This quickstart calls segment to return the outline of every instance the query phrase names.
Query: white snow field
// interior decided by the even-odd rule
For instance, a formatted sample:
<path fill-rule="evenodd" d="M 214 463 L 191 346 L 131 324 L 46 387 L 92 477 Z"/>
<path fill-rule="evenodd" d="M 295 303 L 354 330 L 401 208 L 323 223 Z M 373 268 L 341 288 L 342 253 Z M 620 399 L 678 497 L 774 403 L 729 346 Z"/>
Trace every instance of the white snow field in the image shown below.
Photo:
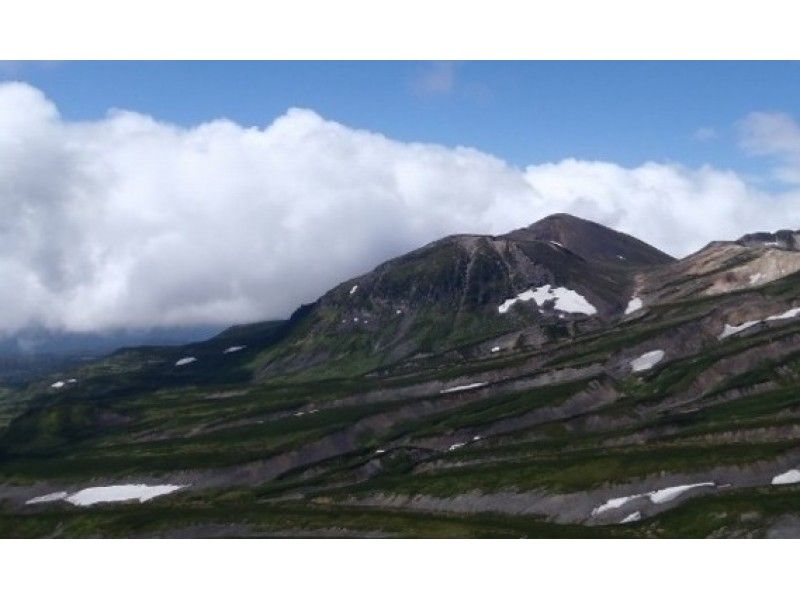
<path fill-rule="evenodd" d="M 722 332 L 718 337 L 719 341 L 730 336 L 738 333 L 744 330 L 760 323 L 762 320 L 754 320 L 752 321 L 747 321 L 739 325 L 733 326 L 726 323 Z"/>
<path fill-rule="evenodd" d="M 520 293 L 516 297 L 504 301 L 498 308 L 499 314 L 505 314 L 515 304 L 520 301 L 524 302 L 532 300 L 540 307 L 547 301 L 554 301 L 555 310 L 571 313 L 581 313 L 587 315 L 593 315 L 597 313 L 596 308 L 581 295 L 575 291 L 564 287 L 552 287 L 548 284 L 534 289 L 529 289 Z"/>
<path fill-rule="evenodd" d="M 26 501 L 26 505 L 46 503 L 53 502 L 65 499 L 68 495 L 68 492 L 60 491 L 33 498 Z"/>
<path fill-rule="evenodd" d="M 639 521 L 641 518 L 641 512 L 639 511 L 635 511 L 624 518 L 619 522 L 622 524 L 629 523 Z"/>
<path fill-rule="evenodd" d="M 772 480 L 772 485 L 778 485 L 793 484 L 800 483 L 800 470 L 796 469 L 792 469 L 776 476 Z"/>
<path fill-rule="evenodd" d="M 613 498 L 600 505 L 592 510 L 592 516 L 597 515 L 612 509 L 619 509 L 631 500 L 644 497 L 648 497 L 653 504 L 661 504 L 673 500 L 690 489 L 701 487 L 715 486 L 715 482 L 703 482 L 692 484 L 675 486 L 643 493 Z"/>
<path fill-rule="evenodd" d="M 184 487 L 179 485 L 155 485 L 151 486 L 144 484 L 130 484 L 126 485 L 102 486 L 86 488 L 72 494 L 65 492 L 56 492 L 28 500 L 25 504 L 36 504 L 64 500 L 76 506 L 89 506 L 100 503 L 109 502 L 118 502 L 136 500 L 142 503 L 156 497 L 174 492 Z"/>
<path fill-rule="evenodd" d="M 638 297 L 632 297 L 628 303 L 625 310 L 625 315 L 632 313 L 639 310 L 643 307 L 643 301 Z"/>
<path fill-rule="evenodd" d="M 649 493 L 651 501 L 654 503 L 659 504 L 673 500 L 688 490 L 699 487 L 715 486 L 715 482 L 705 482 L 700 483 L 670 487 Z"/>
<path fill-rule="evenodd" d="M 630 363 L 633 372 L 645 371 L 652 368 L 664 358 L 665 352 L 659 349 L 645 353 L 634 359 Z"/>
<path fill-rule="evenodd" d="M 726 323 L 722 332 L 718 337 L 719 341 L 762 322 L 773 321 L 777 321 L 794 318 L 800 315 L 800 307 L 795 307 L 778 314 L 772 315 L 767 317 L 762 320 L 755 320 L 747 321 L 739 325 L 731 325 Z"/>
<path fill-rule="evenodd" d="M 242 350 L 247 347 L 245 346 L 247 345 L 243 345 L 239 346 L 233 346 L 226 348 L 223 352 L 223 354 L 228 354 L 237 352 Z"/>
<path fill-rule="evenodd" d="M 648 495 L 643 493 L 641 494 L 637 494 L 614 498 L 608 500 L 604 503 L 592 510 L 592 515 L 596 515 L 612 509 L 617 509 L 623 506 L 629 501 Z"/>
<path fill-rule="evenodd" d="M 195 357 L 185 357 L 180 359 L 175 362 L 175 366 L 178 367 L 182 366 L 187 365 L 196 361 L 197 361 Z"/>
<path fill-rule="evenodd" d="M 767 317 L 765 321 L 773 321 L 785 319 L 789 319 L 795 317 L 800 314 L 800 308 L 792 308 L 780 314 L 775 315 Z"/>

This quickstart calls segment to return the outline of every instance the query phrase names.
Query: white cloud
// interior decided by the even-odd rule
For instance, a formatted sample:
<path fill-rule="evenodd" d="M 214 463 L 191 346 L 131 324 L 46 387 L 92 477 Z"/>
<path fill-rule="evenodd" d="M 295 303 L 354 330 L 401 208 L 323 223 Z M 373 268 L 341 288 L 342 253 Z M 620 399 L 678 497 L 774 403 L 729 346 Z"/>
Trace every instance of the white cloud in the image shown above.
<path fill-rule="evenodd" d="M 800 184 L 800 125 L 789 115 L 781 113 L 753 112 L 739 123 L 742 147 L 754 155 L 768 156 L 777 158 L 782 164 L 773 172 L 778 179 L 791 184 Z"/>
<path fill-rule="evenodd" d="M 450 62 L 431 62 L 424 67 L 416 76 L 413 81 L 413 86 L 416 93 L 423 96 L 446 95 L 454 90 L 456 82 L 456 68 L 454 63 Z"/>
<path fill-rule="evenodd" d="M 616 227 L 679 255 L 717 238 L 733 238 L 752 230 L 799 226 L 799 194 L 768 195 L 753 188 L 734 172 L 651 163 L 629 169 L 610 163 L 569 160 L 517 169 L 497 158 L 472 149 L 397 142 L 375 133 L 350 129 L 307 110 L 292 109 L 265 128 L 245 128 L 224 119 L 186 128 L 117 110 L 94 122 L 68 122 L 41 92 L 24 84 L 0 84 L 0 249 L 0 331 L 36 323 L 73 330 L 95 330 L 108 327 L 221 323 L 287 316 L 299 303 L 313 300 L 330 287 L 389 258 L 447 234 L 462 232 L 503 233 L 558 211 L 570 212 Z"/>
<path fill-rule="evenodd" d="M 700 142 L 705 142 L 710 141 L 716 139 L 718 135 L 716 130 L 711 127 L 701 127 L 696 129 L 692 136 L 693 139 Z"/>

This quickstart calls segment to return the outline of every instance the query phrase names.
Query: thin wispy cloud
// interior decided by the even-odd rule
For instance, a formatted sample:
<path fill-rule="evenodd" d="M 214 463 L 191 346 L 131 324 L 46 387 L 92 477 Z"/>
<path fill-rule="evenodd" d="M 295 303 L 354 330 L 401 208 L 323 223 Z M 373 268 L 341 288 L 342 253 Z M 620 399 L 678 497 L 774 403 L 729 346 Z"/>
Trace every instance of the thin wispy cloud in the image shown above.
<path fill-rule="evenodd" d="M 800 124 L 791 116 L 785 113 L 767 112 L 753 112 L 740 122 L 738 126 L 741 137 L 741 145 L 745 150 L 754 155 L 772 157 L 780 163 L 773 171 L 774 176 L 780 181 L 791 184 L 800 184 Z"/>
<path fill-rule="evenodd" d="M 692 137 L 695 141 L 702 142 L 706 142 L 711 141 L 717 138 L 719 136 L 715 128 L 709 127 L 700 127 L 694 131 Z"/>
<path fill-rule="evenodd" d="M 302 302 L 312 301 L 332 286 L 397 255 L 448 234 L 467 232 L 500 234 L 555 212 L 567 212 L 597 221 L 635 235 L 679 257 L 714 239 L 730 239 L 753 230 L 800 227 L 800 187 L 770 195 L 734 171 L 650 162 L 631 169 L 609 162 L 570 159 L 518 168 L 480 150 L 399 141 L 327 120 L 311 110 L 291 109 L 264 128 L 245 127 L 228 120 L 216 120 L 189 127 L 154 120 L 149 115 L 119 110 L 93 121 L 69 122 L 43 93 L 27 84 L 0 84 L 0 280 L 0 332 L 35 324 L 71 330 L 99 330 L 111 327 L 225 323 L 284 317 Z M 742 142 L 749 151 L 770 154 L 797 174 L 798 137 L 795 121 L 755 117 L 746 121 Z"/>
<path fill-rule="evenodd" d="M 451 62 L 432 62 L 424 66 L 414 77 L 412 81 L 412 89 L 417 95 L 424 96 L 441 96 L 450 94 L 455 90 L 456 84 L 456 65 Z"/>

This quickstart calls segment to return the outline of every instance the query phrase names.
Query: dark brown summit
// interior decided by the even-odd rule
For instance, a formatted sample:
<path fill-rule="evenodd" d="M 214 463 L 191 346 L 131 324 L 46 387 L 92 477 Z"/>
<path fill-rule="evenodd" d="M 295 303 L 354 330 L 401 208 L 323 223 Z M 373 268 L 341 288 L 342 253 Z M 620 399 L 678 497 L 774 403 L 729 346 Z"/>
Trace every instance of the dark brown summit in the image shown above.
<path fill-rule="evenodd" d="M 503 237 L 520 241 L 547 241 L 559 244 L 573 253 L 588 261 L 602 261 L 634 266 L 646 266 L 666 264 L 675 261 L 673 257 L 633 237 L 602 225 L 567 214 L 557 213 L 546 217 L 527 227 L 513 231 Z"/>

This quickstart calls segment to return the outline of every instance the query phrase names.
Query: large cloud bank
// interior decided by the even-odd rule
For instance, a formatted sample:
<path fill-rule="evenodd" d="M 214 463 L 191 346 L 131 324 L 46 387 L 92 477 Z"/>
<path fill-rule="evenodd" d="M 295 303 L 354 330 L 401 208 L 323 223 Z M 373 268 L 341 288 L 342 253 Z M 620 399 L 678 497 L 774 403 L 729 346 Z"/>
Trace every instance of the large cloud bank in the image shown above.
<path fill-rule="evenodd" d="M 800 192 L 766 195 L 734 172 L 651 163 L 630 170 L 611 163 L 568 160 L 520 169 L 474 149 L 403 143 L 326 120 L 308 110 L 292 109 L 264 128 L 245 128 L 224 119 L 185 129 L 132 112 L 113 111 L 97 122 L 68 122 L 39 90 L 19 82 L 0 86 L 0 332 L 35 324 L 84 332 L 106 328 L 239 322 L 287 316 L 299 303 L 311 301 L 330 287 L 386 259 L 447 234 L 459 232 L 503 233 L 555 212 L 570 212 L 628 232 L 679 256 L 698 248 L 713 238 L 732 238 L 750 230 L 800 227 Z M 786 116 L 761 114 L 742 123 L 747 150 L 777 156 L 785 179 L 798 170 L 798 132 L 779 125 Z"/>

